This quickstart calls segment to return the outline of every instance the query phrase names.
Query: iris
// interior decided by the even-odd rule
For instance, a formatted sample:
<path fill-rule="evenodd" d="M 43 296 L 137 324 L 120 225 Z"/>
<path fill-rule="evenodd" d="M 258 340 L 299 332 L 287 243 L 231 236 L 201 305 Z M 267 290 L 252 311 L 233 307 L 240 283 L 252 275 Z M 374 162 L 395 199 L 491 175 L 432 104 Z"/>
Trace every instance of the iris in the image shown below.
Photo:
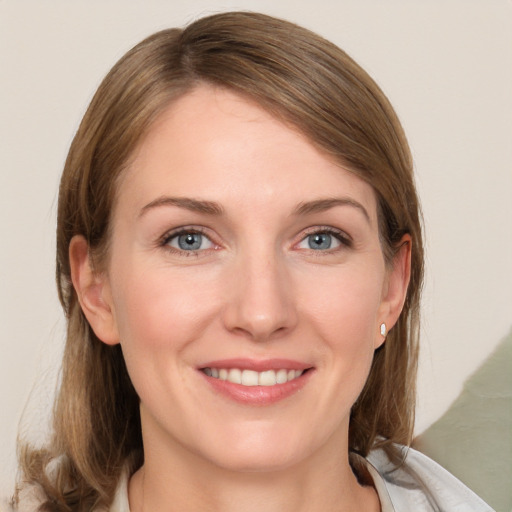
<path fill-rule="evenodd" d="M 178 235 L 178 245 L 180 249 L 185 250 L 197 250 L 201 248 L 202 242 L 202 235 L 198 233 L 186 233 L 188 234 Z"/>
<path fill-rule="evenodd" d="M 310 249 L 317 250 L 323 250 L 330 249 L 332 244 L 332 235 L 325 233 L 317 233 L 308 237 L 308 244 Z"/>

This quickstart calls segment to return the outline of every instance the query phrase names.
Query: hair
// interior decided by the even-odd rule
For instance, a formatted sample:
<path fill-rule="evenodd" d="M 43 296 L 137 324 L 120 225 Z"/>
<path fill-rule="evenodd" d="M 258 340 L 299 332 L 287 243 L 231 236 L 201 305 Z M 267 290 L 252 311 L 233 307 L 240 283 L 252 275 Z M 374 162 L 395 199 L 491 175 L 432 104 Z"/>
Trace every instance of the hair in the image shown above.
<path fill-rule="evenodd" d="M 107 346 L 97 338 L 81 310 L 70 276 L 69 246 L 73 236 L 82 235 L 88 242 L 93 263 L 99 270 L 108 256 L 110 225 L 119 180 L 132 154 L 157 117 L 174 101 L 202 83 L 228 89 L 251 99 L 279 119 L 299 130 L 318 148 L 372 186 L 377 198 L 381 244 L 386 261 L 390 265 L 405 233 L 411 236 L 412 269 L 407 295 L 401 316 L 382 346 L 375 353 L 368 380 L 350 414 L 349 450 L 365 457 L 373 447 L 382 447 L 390 457 L 398 457 L 394 443 L 410 445 L 414 420 L 415 388 L 418 347 L 419 302 L 423 273 L 423 253 L 420 210 L 414 183 L 412 159 L 402 127 L 387 98 L 366 72 L 338 47 L 304 28 L 266 15 L 246 12 L 230 12 L 201 18 L 183 29 L 166 29 L 145 39 L 119 60 L 99 86 L 72 142 L 60 184 L 58 209 L 56 275 L 59 296 L 67 318 L 67 340 L 63 358 L 60 388 L 54 405 L 52 438 L 46 448 L 21 447 L 20 458 L 24 482 L 38 486 L 44 496 L 40 511 L 86 511 L 111 504 L 123 468 L 137 469 L 143 462 L 139 399 L 127 373 L 120 346 Z"/>

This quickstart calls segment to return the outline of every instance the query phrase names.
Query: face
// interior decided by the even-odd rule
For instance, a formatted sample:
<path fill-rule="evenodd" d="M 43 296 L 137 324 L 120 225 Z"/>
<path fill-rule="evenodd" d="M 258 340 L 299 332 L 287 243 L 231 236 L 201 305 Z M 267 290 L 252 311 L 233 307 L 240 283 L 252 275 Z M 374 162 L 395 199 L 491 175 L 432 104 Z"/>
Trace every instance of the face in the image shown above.
<path fill-rule="evenodd" d="M 88 317 L 99 337 L 108 343 L 121 343 L 129 373 L 140 398 L 145 449 L 156 454 L 185 454 L 227 468 L 248 471 L 283 468 L 322 454 L 341 451 L 347 442 L 350 409 L 366 381 L 374 351 L 383 341 L 379 324 L 395 322 L 393 272 L 387 270 L 379 240 L 376 200 L 371 187 L 320 152 L 303 136 L 246 99 L 228 91 L 202 86 L 175 102 L 156 122 L 137 151 L 120 184 L 115 210 L 108 268 L 101 278 L 100 298 L 110 319 L 102 324 Z"/>

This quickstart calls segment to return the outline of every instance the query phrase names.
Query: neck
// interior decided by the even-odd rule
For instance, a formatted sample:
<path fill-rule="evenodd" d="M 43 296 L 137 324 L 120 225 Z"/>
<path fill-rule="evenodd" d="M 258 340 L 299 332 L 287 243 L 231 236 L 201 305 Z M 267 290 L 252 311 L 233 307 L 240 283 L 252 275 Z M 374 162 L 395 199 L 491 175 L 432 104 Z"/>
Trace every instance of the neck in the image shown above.
<path fill-rule="evenodd" d="M 201 458 L 182 447 L 164 456 L 162 450 L 154 451 L 145 446 L 145 464 L 131 478 L 129 486 L 130 508 L 132 512 L 170 512 L 174 511 L 189 512 L 200 510 L 211 512 L 295 512 L 306 512 L 380 511 L 379 501 L 374 489 L 370 487 L 361 487 L 349 466 L 347 450 L 340 449 L 336 453 L 330 446 L 305 460 L 291 466 L 270 471 L 246 472 L 226 469 Z"/>

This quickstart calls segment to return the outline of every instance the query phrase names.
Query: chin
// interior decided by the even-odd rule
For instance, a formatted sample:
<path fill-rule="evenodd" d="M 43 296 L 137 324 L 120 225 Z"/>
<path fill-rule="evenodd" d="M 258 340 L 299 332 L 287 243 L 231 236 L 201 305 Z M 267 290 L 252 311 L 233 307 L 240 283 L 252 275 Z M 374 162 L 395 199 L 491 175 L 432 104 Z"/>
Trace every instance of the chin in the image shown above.
<path fill-rule="evenodd" d="M 227 471 L 238 473 L 272 473 L 288 469 L 298 464 L 301 459 L 300 455 L 296 453 L 291 453 L 273 452 L 270 450 L 263 450 L 245 451 L 241 452 L 237 449 L 233 450 L 229 449 L 229 453 L 225 453 L 220 457 L 216 457 L 212 462 L 217 466 Z"/>
<path fill-rule="evenodd" d="M 296 436 L 288 429 L 269 428 L 255 432 L 240 428 L 236 435 L 229 433 L 216 437 L 212 444 L 203 451 L 202 456 L 209 459 L 213 464 L 228 471 L 245 473 L 254 472 L 274 472 L 284 470 L 299 464 L 310 456 L 316 449 L 312 440 L 304 439 L 304 436 Z"/>

